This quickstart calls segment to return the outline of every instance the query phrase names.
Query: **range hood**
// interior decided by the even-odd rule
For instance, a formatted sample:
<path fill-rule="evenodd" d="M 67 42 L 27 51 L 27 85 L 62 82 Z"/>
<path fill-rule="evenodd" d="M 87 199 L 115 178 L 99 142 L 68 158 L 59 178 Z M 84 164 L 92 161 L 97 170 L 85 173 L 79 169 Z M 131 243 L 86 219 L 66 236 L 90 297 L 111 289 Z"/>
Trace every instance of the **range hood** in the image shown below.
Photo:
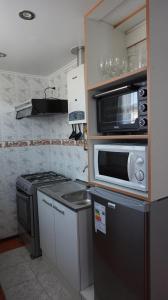
<path fill-rule="evenodd" d="M 27 117 L 37 116 L 52 115 L 58 113 L 67 113 L 68 111 L 68 101 L 63 99 L 48 99 L 44 98 L 46 99 L 31 99 L 30 101 L 15 107 L 16 113 L 16 119 L 21 119 Z"/>

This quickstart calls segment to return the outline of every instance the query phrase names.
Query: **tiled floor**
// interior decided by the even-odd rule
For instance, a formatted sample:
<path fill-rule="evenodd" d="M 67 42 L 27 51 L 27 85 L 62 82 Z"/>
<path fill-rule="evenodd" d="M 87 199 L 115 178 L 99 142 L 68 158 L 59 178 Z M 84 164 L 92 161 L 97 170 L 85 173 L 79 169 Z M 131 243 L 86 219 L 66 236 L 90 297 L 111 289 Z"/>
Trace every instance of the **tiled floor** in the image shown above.
<path fill-rule="evenodd" d="M 29 255 L 25 247 L 21 247 L 16 249 L 8 251 L 4 253 L 0 254 L 0 284 L 1 284 L 7 300 L 77 300 L 82 299 L 76 293 L 69 285 L 64 279 L 61 275 L 45 258 L 41 257 L 37 259 L 32 260 Z"/>
<path fill-rule="evenodd" d="M 80 292 L 82 293 L 80 294 L 84 297 L 81 299 L 86 300 L 94 300 L 94 286 L 92 286 L 94 285 L 90 286 L 84 290 Z"/>

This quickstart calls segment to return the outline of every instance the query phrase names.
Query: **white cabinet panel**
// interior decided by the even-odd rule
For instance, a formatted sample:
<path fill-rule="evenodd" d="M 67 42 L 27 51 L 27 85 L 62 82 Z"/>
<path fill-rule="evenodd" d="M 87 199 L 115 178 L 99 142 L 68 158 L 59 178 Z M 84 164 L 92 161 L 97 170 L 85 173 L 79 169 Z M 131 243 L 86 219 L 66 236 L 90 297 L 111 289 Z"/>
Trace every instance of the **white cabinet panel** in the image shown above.
<path fill-rule="evenodd" d="M 40 242 L 43 254 L 47 256 L 53 264 L 55 264 L 68 282 L 78 291 L 87 287 L 93 282 L 92 269 L 92 258 L 91 213 L 91 208 L 90 209 L 83 210 L 76 212 L 70 209 L 51 198 L 40 192 L 38 192 L 38 206 L 39 216 L 40 238 Z"/>
<path fill-rule="evenodd" d="M 77 213 L 74 212 L 66 207 L 55 201 L 53 203 L 55 222 L 56 247 L 56 257 L 57 265 L 59 269 L 67 280 L 71 283 L 73 287 L 79 290 L 80 288 L 80 277 L 79 264 L 78 241 L 78 234 L 77 230 L 78 226 L 77 221 Z"/>
<path fill-rule="evenodd" d="M 53 200 L 42 193 L 38 192 L 38 207 L 39 217 L 40 237 L 40 243 L 42 250 L 43 254 L 45 254 L 52 262 L 55 261 L 55 241 L 54 234 L 55 236 L 54 227 L 54 217 L 52 205 Z"/>

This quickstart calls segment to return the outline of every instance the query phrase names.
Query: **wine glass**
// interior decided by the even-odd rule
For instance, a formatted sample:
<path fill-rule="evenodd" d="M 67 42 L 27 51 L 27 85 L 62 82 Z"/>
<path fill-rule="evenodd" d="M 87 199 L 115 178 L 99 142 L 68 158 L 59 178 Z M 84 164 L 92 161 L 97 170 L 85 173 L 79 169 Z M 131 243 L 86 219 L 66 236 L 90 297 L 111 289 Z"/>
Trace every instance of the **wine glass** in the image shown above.
<path fill-rule="evenodd" d="M 120 58 L 119 57 L 115 57 L 114 59 L 113 57 L 113 70 L 114 76 L 119 76 L 120 74 Z"/>
<path fill-rule="evenodd" d="M 106 77 L 106 67 L 105 66 L 106 64 L 105 60 L 101 59 L 99 63 L 98 64 L 98 69 L 100 74 L 103 79 Z"/>
<path fill-rule="evenodd" d="M 120 63 L 120 67 L 121 73 L 122 74 L 126 73 L 128 70 L 128 62 L 126 58 L 123 58 Z"/>

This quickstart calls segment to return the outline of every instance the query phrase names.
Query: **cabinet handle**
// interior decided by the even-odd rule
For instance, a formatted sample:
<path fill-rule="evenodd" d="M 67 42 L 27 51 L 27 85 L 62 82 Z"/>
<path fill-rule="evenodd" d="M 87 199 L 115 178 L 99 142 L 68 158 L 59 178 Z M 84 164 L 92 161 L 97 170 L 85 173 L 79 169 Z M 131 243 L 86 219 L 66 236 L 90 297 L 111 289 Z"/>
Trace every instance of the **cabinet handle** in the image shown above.
<path fill-rule="evenodd" d="M 66 213 L 64 211 L 59 209 L 55 206 L 53 206 L 54 209 L 60 213 L 64 215 Z"/>
<path fill-rule="evenodd" d="M 116 208 L 116 205 L 110 202 L 108 202 L 108 207 L 114 209 Z"/>
<path fill-rule="evenodd" d="M 42 199 L 43 202 L 49 206 L 52 207 L 52 204 L 47 202 L 45 199 Z"/>

